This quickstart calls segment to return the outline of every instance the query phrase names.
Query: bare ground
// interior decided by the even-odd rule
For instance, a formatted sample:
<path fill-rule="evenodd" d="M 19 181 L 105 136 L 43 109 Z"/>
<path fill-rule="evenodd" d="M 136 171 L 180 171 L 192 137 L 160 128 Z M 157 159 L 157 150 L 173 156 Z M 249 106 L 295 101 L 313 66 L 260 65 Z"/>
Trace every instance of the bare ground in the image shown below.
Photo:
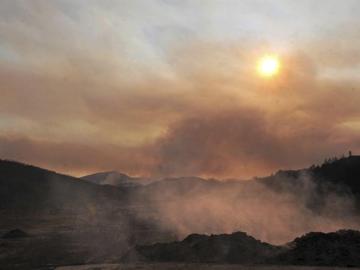
<path fill-rule="evenodd" d="M 204 264 L 191 264 L 169 263 L 157 263 L 155 264 L 110 264 L 92 265 L 70 266 L 59 267 L 55 270 L 189 270 L 187 269 L 196 270 L 260 270 L 335 270 L 346 269 L 348 268 L 332 267 L 313 267 L 291 266 L 254 266 L 232 265 Z M 351 268 L 355 270 L 360 270 L 360 268 Z"/>

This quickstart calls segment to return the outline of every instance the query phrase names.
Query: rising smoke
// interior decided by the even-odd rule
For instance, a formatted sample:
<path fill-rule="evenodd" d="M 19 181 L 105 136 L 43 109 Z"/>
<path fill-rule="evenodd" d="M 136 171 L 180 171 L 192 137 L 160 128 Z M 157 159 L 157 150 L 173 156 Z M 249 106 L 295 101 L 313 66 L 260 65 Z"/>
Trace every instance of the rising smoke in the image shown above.
<path fill-rule="evenodd" d="M 328 187 L 325 192 L 320 195 L 315 182 L 310 176 L 304 173 L 300 178 L 281 178 L 281 187 L 275 188 L 257 180 L 221 183 L 212 180 L 208 182 L 195 178 L 168 180 L 164 183 L 151 188 L 138 199 L 148 201 L 147 209 L 139 215 L 145 220 L 152 220 L 161 228 L 172 231 L 181 239 L 189 234 L 194 233 L 218 234 L 239 231 L 244 231 L 261 240 L 276 244 L 284 244 L 303 234 L 313 231 L 320 231 L 327 232 L 347 228 L 359 229 L 359 216 L 356 211 L 353 198 L 349 195 Z"/>

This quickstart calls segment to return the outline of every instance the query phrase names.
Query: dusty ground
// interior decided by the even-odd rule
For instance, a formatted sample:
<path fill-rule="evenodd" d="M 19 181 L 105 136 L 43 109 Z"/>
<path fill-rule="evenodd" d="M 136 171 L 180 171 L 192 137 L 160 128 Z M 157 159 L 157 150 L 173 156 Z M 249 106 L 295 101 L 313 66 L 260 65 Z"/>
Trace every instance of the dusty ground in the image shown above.
<path fill-rule="evenodd" d="M 185 270 L 189 269 L 200 270 L 257 270 L 335 270 L 346 269 L 348 268 L 330 267 L 311 267 L 289 266 L 266 266 L 262 267 L 256 266 L 227 265 L 198 264 L 178 264 L 174 263 L 170 264 L 166 263 L 161 263 L 157 264 L 111 264 L 93 265 L 73 266 L 59 267 L 55 270 Z M 355 270 L 360 270 L 359 268 L 351 268 Z"/>

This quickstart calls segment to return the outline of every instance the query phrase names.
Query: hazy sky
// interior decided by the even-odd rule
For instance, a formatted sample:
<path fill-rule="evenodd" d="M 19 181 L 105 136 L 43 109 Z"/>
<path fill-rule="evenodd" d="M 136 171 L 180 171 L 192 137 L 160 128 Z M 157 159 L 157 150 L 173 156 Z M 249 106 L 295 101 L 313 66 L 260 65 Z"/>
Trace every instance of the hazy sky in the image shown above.
<path fill-rule="evenodd" d="M 267 174 L 281 168 L 297 168 L 321 161 L 326 157 L 345 153 L 349 150 L 360 152 L 360 2 L 356 0 L 255 0 L 221 1 L 139 0 L 135 1 L 79 0 L 50 1 L 24 0 L 0 0 L 0 157 L 18 160 L 76 175 L 103 170 L 116 170 L 135 175 L 154 175 L 158 176 L 197 175 L 212 177 L 247 177 Z M 264 79 L 256 73 L 257 60 L 267 53 L 277 54 L 281 62 L 281 70 L 275 78 Z"/>

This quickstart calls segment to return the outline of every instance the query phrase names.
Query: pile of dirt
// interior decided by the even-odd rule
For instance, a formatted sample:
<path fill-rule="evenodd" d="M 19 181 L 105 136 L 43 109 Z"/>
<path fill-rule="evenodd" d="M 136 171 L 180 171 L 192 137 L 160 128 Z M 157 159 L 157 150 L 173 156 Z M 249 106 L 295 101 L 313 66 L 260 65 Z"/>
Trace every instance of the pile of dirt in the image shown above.
<path fill-rule="evenodd" d="M 137 246 L 136 250 L 140 255 L 142 257 L 149 261 L 168 262 L 190 262 L 213 263 L 240 263 L 244 264 L 251 263 L 261 263 L 281 252 L 282 248 L 278 247 L 259 241 L 243 232 L 237 232 L 232 234 L 210 235 L 211 236 L 195 234 L 190 235 L 182 241 L 178 242 L 164 243 L 160 243 L 152 245 L 142 246 Z"/>
<path fill-rule="evenodd" d="M 12 230 L 6 233 L 2 236 L 2 239 L 15 239 L 29 237 L 29 235 L 25 232 L 19 229 L 16 229 Z"/>

